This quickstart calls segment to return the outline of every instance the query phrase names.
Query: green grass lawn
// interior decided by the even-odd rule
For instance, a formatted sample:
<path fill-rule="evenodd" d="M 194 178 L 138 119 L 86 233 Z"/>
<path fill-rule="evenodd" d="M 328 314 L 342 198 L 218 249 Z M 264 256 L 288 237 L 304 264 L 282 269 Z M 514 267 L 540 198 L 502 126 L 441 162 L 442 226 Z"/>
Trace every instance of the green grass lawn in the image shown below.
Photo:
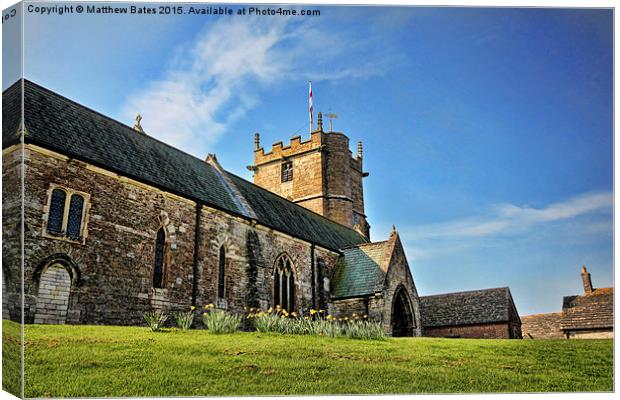
<path fill-rule="evenodd" d="M 383 341 L 361 341 L 342 338 L 334 339 L 319 337 L 250 333 L 215 335 L 203 330 L 155 332 L 140 327 L 62 326 L 28 325 L 25 329 L 26 340 L 25 397 L 186 396 L 242 395 L 363 394 L 485 392 L 611 391 L 613 387 L 612 340 L 543 340 L 537 341 L 400 338 Z M 5 328 L 13 323 L 4 322 Z"/>

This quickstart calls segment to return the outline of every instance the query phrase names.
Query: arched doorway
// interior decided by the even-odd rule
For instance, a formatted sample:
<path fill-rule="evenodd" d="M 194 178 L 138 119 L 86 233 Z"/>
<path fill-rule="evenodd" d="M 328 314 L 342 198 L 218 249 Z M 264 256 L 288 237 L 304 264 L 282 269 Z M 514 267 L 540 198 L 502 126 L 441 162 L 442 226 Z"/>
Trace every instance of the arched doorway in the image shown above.
<path fill-rule="evenodd" d="M 71 285 L 71 276 L 66 268 L 61 263 L 53 263 L 42 272 L 39 279 L 34 323 L 53 324 L 64 324 L 66 321 Z"/>
<path fill-rule="evenodd" d="M 413 336 L 415 324 L 413 314 L 413 312 L 407 291 L 402 287 L 397 289 L 394 297 L 392 309 L 391 323 L 392 327 L 392 337 Z"/>

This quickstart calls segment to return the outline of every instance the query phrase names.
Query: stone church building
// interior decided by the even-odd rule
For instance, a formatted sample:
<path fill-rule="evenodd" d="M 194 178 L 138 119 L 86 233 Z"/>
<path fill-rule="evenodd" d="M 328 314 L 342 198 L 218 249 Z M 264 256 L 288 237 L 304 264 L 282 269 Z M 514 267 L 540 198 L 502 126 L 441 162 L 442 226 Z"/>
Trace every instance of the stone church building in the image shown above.
<path fill-rule="evenodd" d="M 19 81 L 3 93 L 3 261 L 3 316 L 19 322 L 23 299 L 25 322 L 36 323 L 143 325 L 142 313 L 159 308 L 173 313 L 209 303 L 236 313 L 244 313 L 244 307 L 268 308 L 278 304 L 289 310 L 327 309 L 331 315 L 367 314 L 370 319 L 383 322 L 386 332 L 395 336 L 418 336 L 422 333 L 419 298 L 398 232 L 394 229 L 385 241 L 371 243 L 364 209 L 363 182 L 365 175 L 361 142 L 354 156 L 349 149 L 349 138 L 340 132 L 324 132 L 321 119 L 308 140 L 296 136 L 288 143 L 277 142 L 267 151 L 256 133 L 252 183 L 226 171 L 212 154 L 200 160 L 144 133 L 139 122 L 132 128 L 26 80 Z M 24 121 L 21 117 L 22 96 Z"/>

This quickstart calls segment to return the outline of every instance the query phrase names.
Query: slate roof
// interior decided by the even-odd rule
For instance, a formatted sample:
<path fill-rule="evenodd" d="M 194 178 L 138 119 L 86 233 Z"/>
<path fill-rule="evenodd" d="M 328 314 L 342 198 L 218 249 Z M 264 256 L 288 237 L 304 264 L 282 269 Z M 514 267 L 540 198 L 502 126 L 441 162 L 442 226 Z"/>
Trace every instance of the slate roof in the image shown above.
<path fill-rule="evenodd" d="M 388 241 L 364 244 L 342 250 L 343 255 L 340 259 L 334 277 L 332 278 L 331 291 L 333 299 L 343 298 L 358 297 L 369 295 L 382 291 L 385 276 L 380 267 L 384 260 L 384 257 L 390 257 L 386 253 Z"/>
<path fill-rule="evenodd" d="M 513 305 L 512 298 L 508 287 L 459 292 L 420 297 L 421 314 L 423 327 L 436 327 L 508 322 L 510 318 L 510 310 Z"/>
<path fill-rule="evenodd" d="M 2 145 L 3 149 L 19 141 L 19 135 L 18 131 L 21 118 L 21 86 L 18 81 L 3 93 L 2 108 Z"/>
<path fill-rule="evenodd" d="M 595 289 L 592 293 L 583 295 L 567 296 L 563 297 L 563 315 L 560 324 L 562 330 L 582 329 L 613 328 L 613 306 L 614 288 L 601 288 Z"/>
<path fill-rule="evenodd" d="M 252 219 L 236 199 L 217 170 L 209 164 L 148 135 L 139 133 L 128 126 L 29 81 L 24 79 L 24 108 L 26 127 L 25 141 L 89 163 L 181 196 L 245 218 Z M 258 222 L 263 225 L 330 249 L 336 250 L 365 242 L 365 238 L 357 232 L 306 209 L 238 177 L 230 175 L 249 204 L 255 210 Z M 21 92 L 19 81 L 3 92 L 3 149 L 18 142 L 19 115 Z"/>

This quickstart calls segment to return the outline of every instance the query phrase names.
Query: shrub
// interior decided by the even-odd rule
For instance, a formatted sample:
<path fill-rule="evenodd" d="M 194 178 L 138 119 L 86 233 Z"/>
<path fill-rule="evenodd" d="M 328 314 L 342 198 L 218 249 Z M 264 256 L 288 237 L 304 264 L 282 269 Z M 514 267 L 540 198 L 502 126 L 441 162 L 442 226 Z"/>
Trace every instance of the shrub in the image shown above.
<path fill-rule="evenodd" d="M 234 333 L 240 328 L 242 321 L 242 317 L 236 314 L 232 314 L 222 310 L 218 310 L 214 309 L 212 304 L 204 307 L 208 310 L 203 315 L 203 324 L 210 332 L 218 334 L 223 333 Z"/>
<path fill-rule="evenodd" d="M 184 330 L 189 330 L 193 324 L 194 314 L 195 307 L 192 306 L 190 311 L 178 313 L 175 316 L 176 325 L 177 325 L 179 329 Z"/>
<path fill-rule="evenodd" d="M 163 311 L 159 310 L 154 310 L 156 311 L 147 312 L 143 314 L 143 316 L 148 325 L 154 333 L 155 332 L 160 331 L 163 327 L 164 323 L 167 321 L 168 317 Z"/>

